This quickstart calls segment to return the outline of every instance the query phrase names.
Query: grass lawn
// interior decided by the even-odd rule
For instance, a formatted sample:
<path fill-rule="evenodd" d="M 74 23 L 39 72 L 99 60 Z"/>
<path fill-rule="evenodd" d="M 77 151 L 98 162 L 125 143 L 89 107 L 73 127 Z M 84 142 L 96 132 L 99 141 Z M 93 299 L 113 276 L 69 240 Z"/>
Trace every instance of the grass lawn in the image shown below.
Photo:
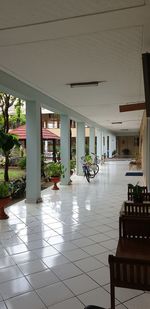
<path fill-rule="evenodd" d="M 25 175 L 25 170 L 23 170 L 16 168 L 9 168 L 9 176 L 10 180 L 20 178 Z M 0 168 L 0 181 L 3 181 L 4 179 L 4 169 L 2 168 Z"/>

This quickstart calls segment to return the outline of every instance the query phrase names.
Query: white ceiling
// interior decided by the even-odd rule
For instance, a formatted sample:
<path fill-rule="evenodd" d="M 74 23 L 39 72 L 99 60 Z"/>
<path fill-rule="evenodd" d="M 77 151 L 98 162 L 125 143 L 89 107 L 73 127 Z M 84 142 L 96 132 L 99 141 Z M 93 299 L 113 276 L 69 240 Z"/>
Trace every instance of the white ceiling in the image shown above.
<path fill-rule="evenodd" d="M 116 131 L 137 131 L 139 128 L 143 111 L 119 113 L 119 105 L 134 102 L 144 102 L 143 77 L 141 56 L 142 52 L 150 51 L 150 1 L 136 0 L 31 0 L 6 0 L 1 3 L 0 18 L 0 68 L 8 72 L 17 77 L 52 97 L 56 98 L 60 102 L 101 125 L 109 129 Z M 97 87 L 81 88 L 72 89 L 66 84 L 74 82 L 78 82 L 93 81 L 94 80 L 105 80 L 106 82 Z M 122 124 L 114 125 L 111 122 L 122 121 Z"/>

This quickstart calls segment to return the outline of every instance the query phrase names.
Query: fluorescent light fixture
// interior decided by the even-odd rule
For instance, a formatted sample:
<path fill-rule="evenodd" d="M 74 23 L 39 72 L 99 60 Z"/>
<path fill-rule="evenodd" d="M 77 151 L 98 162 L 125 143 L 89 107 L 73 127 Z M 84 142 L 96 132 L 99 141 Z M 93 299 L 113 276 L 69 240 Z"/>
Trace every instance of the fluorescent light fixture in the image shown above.
<path fill-rule="evenodd" d="M 70 83 L 66 84 L 68 85 L 72 88 L 85 87 L 92 87 L 97 86 L 101 83 L 107 82 L 103 80 L 101 81 L 97 81 L 83 82 Z"/>
<path fill-rule="evenodd" d="M 120 121 L 116 121 L 118 122 L 112 122 L 112 124 L 122 124 L 122 122 Z"/>

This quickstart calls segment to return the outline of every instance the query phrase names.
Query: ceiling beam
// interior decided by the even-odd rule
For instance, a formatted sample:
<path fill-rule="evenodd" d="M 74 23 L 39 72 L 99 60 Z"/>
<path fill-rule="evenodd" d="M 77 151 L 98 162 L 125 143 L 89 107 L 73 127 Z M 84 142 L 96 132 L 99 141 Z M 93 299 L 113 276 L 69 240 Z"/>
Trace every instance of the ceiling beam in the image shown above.
<path fill-rule="evenodd" d="M 132 104 L 120 105 L 119 107 L 119 111 L 122 112 L 127 112 L 131 111 L 142 110 L 146 109 L 146 107 L 145 103 L 134 103 Z"/>

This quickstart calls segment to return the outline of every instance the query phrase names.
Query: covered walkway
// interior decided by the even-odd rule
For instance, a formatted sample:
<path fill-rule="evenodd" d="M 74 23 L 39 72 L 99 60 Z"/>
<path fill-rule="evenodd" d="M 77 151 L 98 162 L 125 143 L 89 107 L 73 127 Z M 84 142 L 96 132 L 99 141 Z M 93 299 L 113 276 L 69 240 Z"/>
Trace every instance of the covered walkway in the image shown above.
<path fill-rule="evenodd" d="M 53 191 L 49 188 L 42 192 L 43 202 L 38 204 L 27 204 L 23 201 L 9 207 L 5 210 L 9 213 L 9 219 L 0 223 L 0 308 L 17 309 L 81 309 L 88 304 L 92 304 L 99 305 L 106 308 L 110 308 L 109 281 L 109 270 L 107 262 L 108 254 L 114 252 L 116 248 L 118 237 L 118 216 L 122 203 L 126 198 L 128 182 L 135 183 L 140 180 L 141 184 L 143 180 L 142 177 L 126 177 L 125 173 L 128 169 L 128 162 L 124 161 L 107 162 L 100 168 L 100 172 L 95 179 L 88 184 L 83 176 L 74 176 L 72 186 L 61 186 L 59 191 Z M 116 296 L 116 309 L 149 309 L 150 298 L 150 294 L 141 291 L 122 289 L 117 289 Z"/>

